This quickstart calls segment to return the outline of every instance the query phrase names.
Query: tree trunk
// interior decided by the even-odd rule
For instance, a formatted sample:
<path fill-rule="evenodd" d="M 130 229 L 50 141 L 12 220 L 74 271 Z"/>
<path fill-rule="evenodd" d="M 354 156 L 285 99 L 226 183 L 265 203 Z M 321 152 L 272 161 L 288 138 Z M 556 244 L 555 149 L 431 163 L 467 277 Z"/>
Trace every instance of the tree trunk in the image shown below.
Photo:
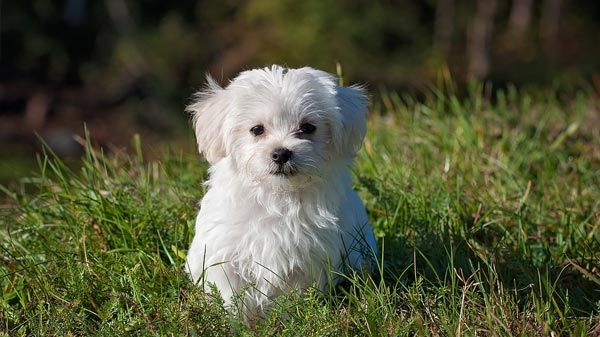
<path fill-rule="evenodd" d="M 489 47 L 491 42 L 493 29 L 494 19 L 496 11 L 496 0 L 477 0 L 477 6 L 476 13 L 472 23 L 467 33 L 467 48 L 468 66 L 467 75 L 468 79 L 482 79 L 488 74 L 490 65 L 490 52 Z"/>
<path fill-rule="evenodd" d="M 562 0 L 546 0 L 543 4 L 540 23 L 540 33 L 543 46 L 545 53 L 551 58 L 555 57 L 556 47 L 561 13 L 561 8 Z"/>
<path fill-rule="evenodd" d="M 454 26 L 454 17 L 455 5 L 454 0 L 438 0 L 437 3 L 436 10 L 434 34 L 434 50 L 435 50 L 441 53 L 446 57 L 450 51 Z"/>
<path fill-rule="evenodd" d="M 525 39 L 525 35 L 529 29 L 529 27 L 531 20 L 532 8 L 533 0 L 513 0 L 508 25 L 508 35 L 519 42 L 523 42 Z"/>

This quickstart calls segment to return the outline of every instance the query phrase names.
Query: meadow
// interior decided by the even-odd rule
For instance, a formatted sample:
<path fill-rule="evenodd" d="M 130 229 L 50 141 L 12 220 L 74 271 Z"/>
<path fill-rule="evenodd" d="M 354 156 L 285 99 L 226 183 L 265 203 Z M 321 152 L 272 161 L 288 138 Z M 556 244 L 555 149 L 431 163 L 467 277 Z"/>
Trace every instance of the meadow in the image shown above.
<path fill-rule="evenodd" d="M 498 91 L 482 85 L 471 85 L 467 93 L 457 96 L 448 84 L 416 98 L 389 92 L 374 94 L 368 134 L 353 169 L 355 186 L 365 203 L 381 247 L 380 269 L 372 275 L 348 275 L 344 285 L 328 292 L 291 293 L 276 299 L 266 319 L 247 327 L 237 314 L 224 310 L 220 299 L 195 287 L 182 271 L 185 255 L 193 234 L 193 223 L 207 174 L 207 165 L 198 155 L 169 150 L 158 160 L 144 160 L 139 138 L 134 138 L 135 155 L 106 154 L 89 144 L 78 169 L 66 165 L 49 151 L 39 156 L 37 172 L 2 190 L 0 217 L 0 336 L 106 336 L 123 335 L 146 336 L 364 336 L 600 336 L 600 100 L 589 90 L 580 92 L 540 91 L 529 93 L 510 87 Z"/>

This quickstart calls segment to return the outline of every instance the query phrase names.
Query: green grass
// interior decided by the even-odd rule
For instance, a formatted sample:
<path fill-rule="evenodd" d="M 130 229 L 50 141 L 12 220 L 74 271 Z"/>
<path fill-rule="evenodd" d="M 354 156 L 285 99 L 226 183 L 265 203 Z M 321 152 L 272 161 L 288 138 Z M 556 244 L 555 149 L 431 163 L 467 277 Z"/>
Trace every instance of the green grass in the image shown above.
<path fill-rule="evenodd" d="M 473 86 L 468 97 L 460 99 L 451 94 L 433 91 L 421 103 L 391 93 L 376 97 L 368 137 L 355 166 L 355 186 L 365 202 L 383 251 L 381 271 L 372 277 L 351 274 L 345 287 L 326 293 L 290 294 L 277 299 L 265 320 L 249 328 L 222 308 L 220 300 L 195 288 L 182 271 L 186 250 L 192 237 L 197 201 L 202 197 L 207 165 L 197 156 L 172 153 L 155 162 L 145 162 L 140 156 L 107 156 L 89 149 L 76 173 L 51 156 L 39 158 L 39 174 L 21 180 L 19 186 L 6 191 L 0 221 L 0 285 L 3 293 L 0 303 L 0 334 L 37 336 L 188 335 L 389 336 L 586 336 L 600 329 L 600 126 L 597 118 L 599 102 L 590 94 L 559 98 L 556 93 L 520 94 L 511 89 L 496 93 L 492 104 L 483 96 L 483 87 Z"/>

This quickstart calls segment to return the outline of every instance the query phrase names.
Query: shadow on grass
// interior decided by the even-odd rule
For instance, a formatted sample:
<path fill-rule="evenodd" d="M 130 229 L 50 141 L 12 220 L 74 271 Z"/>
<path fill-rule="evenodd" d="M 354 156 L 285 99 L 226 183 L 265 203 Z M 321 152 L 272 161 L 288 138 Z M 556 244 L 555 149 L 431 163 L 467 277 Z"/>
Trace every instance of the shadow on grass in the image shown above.
<path fill-rule="evenodd" d="M 384 243 L 384 281 L 391 286 L 399 283 L 408 287 L 419 278 L 430 281 L 432 286 L 448 286 L 456 273 L 467 277 L 474 273 L 482 273 L 482 279 L 487 281 L 483 285 L 487 292 L 498 285 L 508 292 L 520 294 L 516 299 L 521 309 L 531 293 L 555 303 L 558 309 L 570 308 L 577 316 L 590 316 L 595 314 L 600 298 L 599 286 L 571 265 L 555 265 L 548 263 L 538 266 L 518 252 L 509 248 L 499 249 L 485 256 L 474 248 L 473 240 L 455 235 L 420 231 L 414 240 L 409 240 L 405 237 L 387 238 Z"/>

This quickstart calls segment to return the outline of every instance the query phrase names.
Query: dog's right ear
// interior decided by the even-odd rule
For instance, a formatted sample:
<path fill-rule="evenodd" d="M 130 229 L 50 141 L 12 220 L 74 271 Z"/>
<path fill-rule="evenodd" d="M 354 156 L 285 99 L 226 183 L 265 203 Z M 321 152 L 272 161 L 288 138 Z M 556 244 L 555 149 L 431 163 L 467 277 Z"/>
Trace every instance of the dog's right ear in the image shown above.
<path fill-rule="evenodd" d="M 225 125 L 226 117 L 230 108 L 226 95 L 226 91 L 209 75 L 207 75 L 207 87 L 194 95 L 193 103 L 186 107 L 186 111 L 191 113 L 199 152 L 203 155 L 211 165 L 216 163 L 221 159 L 227 156 L 225 142 Z"/>

